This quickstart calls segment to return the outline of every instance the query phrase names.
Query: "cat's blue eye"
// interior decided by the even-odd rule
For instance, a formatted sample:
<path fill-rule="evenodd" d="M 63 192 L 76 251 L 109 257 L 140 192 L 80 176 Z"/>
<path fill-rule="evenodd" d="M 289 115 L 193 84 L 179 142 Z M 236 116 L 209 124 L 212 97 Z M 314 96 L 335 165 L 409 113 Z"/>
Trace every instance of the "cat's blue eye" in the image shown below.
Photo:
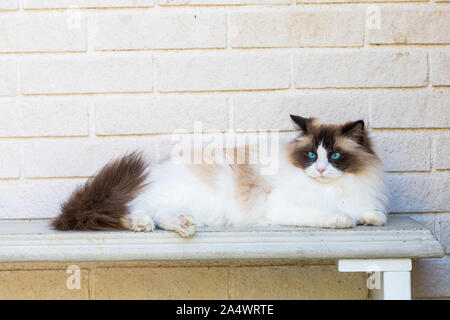
<path fill-rule="evenodd" d="M 308 153 L 309 158 L 314 159 L 318 156 L 314 153 L 312 152 L 311 152 Z"/>
<path fill-rule="evenodd" d="M 337 152 L 338 153 L 333 153 L 331 156 L 332 159 L 337 160 L 339 157 L 340 159 L 341 154 Z"/>

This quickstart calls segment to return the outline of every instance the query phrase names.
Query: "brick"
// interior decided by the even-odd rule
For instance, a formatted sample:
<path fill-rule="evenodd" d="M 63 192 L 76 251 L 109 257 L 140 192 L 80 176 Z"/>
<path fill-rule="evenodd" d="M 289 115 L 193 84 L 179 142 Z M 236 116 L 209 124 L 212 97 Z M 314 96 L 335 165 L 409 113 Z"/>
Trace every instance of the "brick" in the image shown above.
<path fill-rule="evenodd" d="M 137 14 L 97 16 L 97 26 L 98 30 L 95 42 L 95 50 L 102 50 L 157 49 L 196 48 L 224 48 L 227 44 L 226 17 L 225 13 L 190 13 L 186 14 Z"/>
<path fill-rule="evenodd" d="M 300 11 L 292 11 L 290 7 L 288 10 L 269 10 L 254 12 L 239 12 L 230 14 L 230 32 L 231 46 L 236 47 L 319 47 L 329 46 L 333 47 L 340 46 L 363 46 L 363 41 L 364 23 L 362 11 L 308 11 L 304 10 Z"/>
<path fill-rule="evenodd" d="M 16 143 L 5 141 L 0 141 L 0 164 L 1 162 L 0 171 L 0 178 L 18 178 L 20 175 L 20 145 Z"/>
<path fill-rule="evenodd" d="M 440 52 L 435 52 L 431 53 L 430 57 L 431 63 L 431 79 L 433 86 L 450 86 L 450 53 L 442 51 Z"/>
<path fill-rule="evenodd" d="M 450 211 L 450 205 L 448 201 L 450 197 L 450 176 L 446 173 L 435 173 L 431 174 L 419 173 L 402 173 L 388 174 L 387 179 L 390 196 L 390 212 L 446 212 Z"/>
<path fill-rule="evenodd" d="M 78 25 L 72 25 L 67 15 L 46 15 L 5 16 L 0 21 L 0 27 L 3 34 L 12 36 L 3 37 L 0 43 L 0 52 L 43 52 L 66 51 L 83 51 L 86 49 L 85 30 L 85 21 L 81 17 Z"/>
<path fill-rule="evenodd" d="M 385 2 L 385 0 L 296 0 L 297 3 L 312 3 L 310 4 L 319 3 L 358 3 L 363 2 L 361 3 L 368 2 Z M 425 0 L 393 0 L 389 2 L 423 2 L 427 0 Z"/>
<path fill-rule="evenodd" d="M 427 71 L 427 62 L 425 53 L 399 52 L 361 52 L 355 53 L 341 52 L 328 53 L 320 52 L 300 53 L 294 56 L 294 78 L 296 88 L 340 88 L 401 87 L 418 87 L 426 85 Z"/>
<path fill-rule="evenodd" d="M 84 179 L 66 179 L 46 180 L 29 180 L 24 183 L 8 184 L 0 184 L 0 206 L 2 209 L 2 215 L 3 219 L 46 218 L 55 218 L 60 212 L 60 204 L 67 199 L 76 187 L 85 181 Z"/>
<path fill-rule="evenodd" d="M 88 270 L 81 270 L 80 289 L 67 289 L 66 282 L 70 274 L 66 273 L 66 268 L 59 270 L 10 270 L 0 271 L 0 281 L 2 284 L 2 289 L 0 292 L 0 299 L 17 299 L 21 300 L 44 299 L 58 300 L 77 299 L 89 299 L 88 274 Z"/>
<path fill-rule="evenodd" d="M 413 262 L 411 282 L 412 288 L 412 298 L 446 297 L 450 296 L 450 278 L 448 275 L 450 268 L 450 260 L 447 256 L 441 259 L 420 259 Z"/>
<path fill-rule="evenodd" d="M 235 90 L 276 89 L 284 89 L 289 87 L 290 81 L 290 76 L 289 55 L 285 54 L 265 54 L 239 53 L 227 54 L 222 53 L 205 55 L 197 54 L 175 54 L 158 57 L 158 73 L 157 77 L 158 81 L 158 90 L 163 92 L 184 91 L 212 91 Z"/>
<path fill-rule="evenodd" d="M 17 91 L 17 83 L 18 71 L 17 62 L 10 60 L 5 60 L 1 59 L 0 62 L 0 96 L 11 96 L 16 95 Z"/>
<path fill-rule="evenodd" d="M 228 295 L 227 282 L 227 269 L 223 267 L 192 267 L 188 268 L 178 267 L 152 268 L 141 268 L 98 268 L 95 272 L 95 282 L 94 295 L 95 299 L 227 299 Z"/>
<path fill-rule="evenodd" d="M 440 224 L 440 238 L 442 243 L 445 248 L 446 255 L 450 254 L 450 214 L 447 214 L 441 219 Z"/>
<path fill-rule="evenodd" d="M 241 94 L 233 97 L 235 128 L 237 130 L 249 130 L 253 129 L 266 130 L 274 129 L 287 130 L 291 130 L 295 128 L 289 115 L 292 114 L 308 117 L 317 117 L 326 121 L 339 122 L 351 120 L 367 119 L 367 99 L 366 95 L 352 92 L 350 93 L 325 93 L 291 94 L 281 93 L 277 94 L 271 93 L 257 93 Z"/>
<path fill-rule="evenodd" d="M 153 0 L 23 0 L 23 7 L 26 9 L 33 9 L 56 8 L 92 8 L 115 7 L 149 7 L 153 6 L 154 2 Z"/>
<path fill-rule="evenodd" d="M 153 85 L 153 62 L 152 57 L 134 56 L 125 57 L 81 58 L 67 57 L 32 59 L 24 61 L 21 66 L 21 85 L 23 94 L 46 94 L 69 93 L 91 93 L 114 92 L 145 92 L 152 91 Z"/>
<path fill-rule="evenodd" d="M 372 127 L 377 128 L 443 128 L 450 127 L 450 93 L 446 91 L 433 91 L 431 94 L 427 92 L 404 91 L 398 92 L 380 92 L 369 96 L 370 123 Z"/>
<path fill-rule="evenodd" d="M 295 266 L 247 267 L 239 267 L 235 269 L 235 299 L 345 299 L 366 299 L 368 294 L 365 275 L 356 273 L 339 273 L 334 266 Z"/>
<path fill-rule="evenodd" d="M 0 10 L 13 10 L 18 9 L 18 0 L 2 0 L 0 3 Z"/>
<path fill-rule="evenodd" d="M 159 0 L 159 5 L 218 5 L 255 5 L 276 4 L 289 4 L 292 2 L 289 0 Z"/>
<path fill-rule="evenodd" d="M 402 9 L 400 10 L 380 10 L 381 18 L 380 29 L 370 29 L 368 34 L 369 38 L 369 43 L 374 44 L 446 44 L 450 43 L 450 34 L 448 31 L 450 27 L 450 11 L 446 10 L 408 10 Z"/>
<path fill-rule="evenodd" d="M 386 171 L 430 171 L 431 167 L 431 140 L 429 136 L 416 134 L 390 133 L 389 134 L 375 133 L 373 136 L 373 140 L 376 151 L 382 161 Z"/>
<path fill-rule="evenodd" d="M 101 135 L 129 134 L 169 133 L 181 129 L 191 132 L 194 130 L 194 122 L 201 122 L 202 129 L 206 131 L 214 131 L 227 129 L 228 114 L 227 101 L 225 97 L 209 96 L 179 96 L 175 97 L 171 96 L 163 96 L 156 99 L 155 98 L 107 100 L 96 101 L 96 134 Z"/>
<path fill-rule="evenodd" d="M 87 105 L 86 101 L 76 100 L 68 100 L 42 101 L 41 100 L 25 100 L 14 102 L 0 102 L 0 111 L 2 115 L 0 119 L 0 137 L 20 137 L 43 136 L 84 136 L 88 135 L 88 122 Z"/>
<path fill-rule="evenodd" d="M 435 169 L 441 170 L 445 170 L 450 169 L 450 136 L 448 135 L 442 135 L 435 137 L 435 141 L 434 146 L 435 144 L 434 165 Z"/>
<path fill-rule="evenodd" d="M 24 163 L 24 175 L 29 178 L 62 177 L 86 177 L 92 175 L 107 163 L 111 159 L 136 150 L 142 150 L 151 156 L 157 157 L 160 150 L 160 146 L 157 139 L 147 138 L 128 138 L 104 139 L 93 141 L 81 138 L 82 139 L 29 141 L 23 143 Z"/>

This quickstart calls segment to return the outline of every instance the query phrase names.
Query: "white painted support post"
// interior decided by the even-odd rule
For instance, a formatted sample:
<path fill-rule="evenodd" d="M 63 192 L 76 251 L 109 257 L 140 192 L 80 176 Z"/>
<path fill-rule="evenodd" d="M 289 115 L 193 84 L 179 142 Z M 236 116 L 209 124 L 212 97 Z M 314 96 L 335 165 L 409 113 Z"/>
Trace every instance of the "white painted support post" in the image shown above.
<path fill-rule="evenodd" d="M 341 272 L 365 272 L 369 273 L 367 281 L 367 285 L 370 290 L 372 290 L 372 297 L 375 299 L 394 300 L 411 300 L 411 277 L 410 273 L 412 268 L 412 264 L 411 259 L 405 259 L 340 259 L 338 262 L 338 270 Z"/>

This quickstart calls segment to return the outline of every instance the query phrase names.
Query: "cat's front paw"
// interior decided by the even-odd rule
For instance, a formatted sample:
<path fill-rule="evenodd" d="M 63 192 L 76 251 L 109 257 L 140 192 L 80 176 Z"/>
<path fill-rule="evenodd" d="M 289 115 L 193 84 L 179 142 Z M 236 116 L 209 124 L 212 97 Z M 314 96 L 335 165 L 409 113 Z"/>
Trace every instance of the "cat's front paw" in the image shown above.
<path fill-rule="evenodd" d="M 360 223 L 364 225 L 371 225 L 375 226 L 386 225 L 387 221 L 387 216 L 384 212 L 373 210 L 369 210 L 371 211 L 366 211 L 361 214 L 360 219 Z"/>
<path fill-rule="evenodd" d="M 195 234 L 197 227 L 192 216 L 188 215 L 183 215 L 183 214 L 178 216 L 179 221 L 179 225 L 175 228 L 175 231 L 181 236 L 187 238 L 187 237 L 191 237 Z"/>
<path fill-rule="evenodd" d="M 355 226 L 355 222 L 353 218 L 346 214 L 337 214 L 330 217 L 327 222 L 326 227 L 333 228 L 351 228 Z"/>

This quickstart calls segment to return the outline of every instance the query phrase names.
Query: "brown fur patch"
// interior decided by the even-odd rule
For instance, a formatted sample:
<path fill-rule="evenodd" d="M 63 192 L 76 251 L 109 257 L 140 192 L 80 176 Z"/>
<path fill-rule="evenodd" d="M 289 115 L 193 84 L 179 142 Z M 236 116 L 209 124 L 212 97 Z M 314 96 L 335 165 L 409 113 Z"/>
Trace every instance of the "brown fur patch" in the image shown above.
<path fill-rule="evenodd" d="M 265 180 L 258 174 L 257 169 L 253 164 L 256 163 L 256 157 L 257 147 L 248 145 L 236 148 L 233 150 L 235 157 L 237 163 L 229 165 L 233 171 L 236 188 L 236 197 L 247 207 L 252 205 L 254 200 L 259 198 L 261 196 L 267 196 L 270 192 L 270 188 Z"/>
<path fill-rule="evenodd" d="M 209 187 L 214 188 L 216 185 L 215 181 L 218 173 L 220 169 L 220 165 L 210 164 L 191 164 L 193 165 L 189 165 L 189 169 L 202 181 L 208 185 Z"/>
<path fill-rule="evenodd" d="M 134 152 L 116 160 L 110 162 L 104 167 L 92 178 L 73 192 L 69 200 L 62 205 L 61 209 L 61 213 L 52 224 L 53 227 L 60 230 L 103 230 L 126 229 L 124 216 L 128 213 L 127 205 L 136 197 L 145 185 L 147 163 L 143 159 L 142 153 Z"/>

